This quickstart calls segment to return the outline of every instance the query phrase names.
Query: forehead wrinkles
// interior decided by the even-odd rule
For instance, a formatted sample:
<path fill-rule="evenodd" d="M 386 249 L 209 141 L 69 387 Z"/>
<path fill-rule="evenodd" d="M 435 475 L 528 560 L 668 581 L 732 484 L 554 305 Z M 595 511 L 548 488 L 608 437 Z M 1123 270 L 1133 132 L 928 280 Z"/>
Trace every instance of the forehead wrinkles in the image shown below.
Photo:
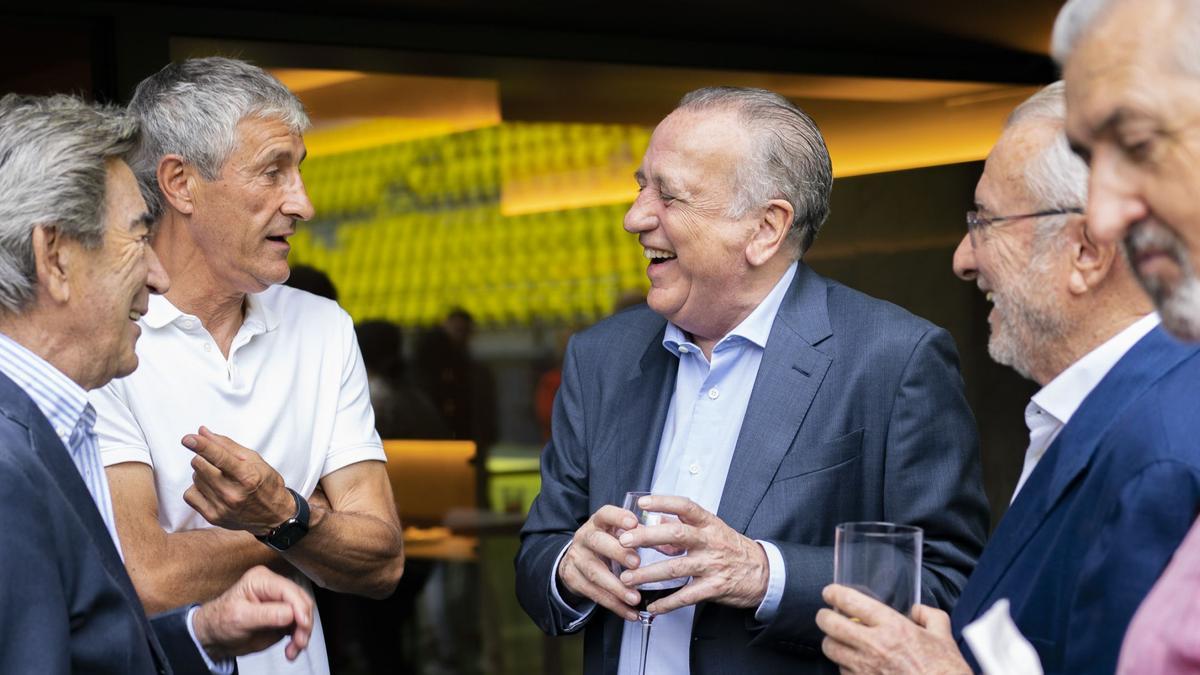
<path fill-rule="evenodd" d="M 653 156 L 648 150 L 647 156 L 653 163 L 654 172 L 650 172 L 649 178 L 662 180 L 674 190 L 674 195 L 698 201 L 712 201 L 731 195 L 738 165 L 743 158 L 738 151 L 747 149 L 745 132 L 732 113 L 721 112 L 695 113 L 677 110 L 664 121 L 656 133 L 656 143 L 652 143 Z"/>

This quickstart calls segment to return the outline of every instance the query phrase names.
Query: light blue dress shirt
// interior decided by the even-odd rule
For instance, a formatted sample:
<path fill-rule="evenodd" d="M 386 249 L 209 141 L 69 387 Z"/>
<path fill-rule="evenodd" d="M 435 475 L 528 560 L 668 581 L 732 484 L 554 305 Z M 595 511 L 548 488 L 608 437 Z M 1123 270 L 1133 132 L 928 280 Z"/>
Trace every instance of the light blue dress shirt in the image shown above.
<path fill-rule="evenodd" d="M 653 493 L 686 496 L 711 513 L 718 512 L 729 468 L 770 332 L 781 303 L 796 273 L 797 263 L 793 263 L 756 309 L 714 346 L 711 363 L 682 329 L 668 322 L 662 346 L 680 360 L 674 393 L 669 405 L 651 485 Z M 694 607 L 688 606 L 654 618 L 646 673 L 653 675 L 690 672 L 689 658 Z M 769 622 L 778 610 L 784 586 L 785 570 L 781 553 L 775 545 L 761 540 L 770 565 L 768 591 L 754 614 L 757 621 Z M 641 628 L 639 622 L 626 622 L 621 643 L 619 675 L 637 675 Z M 596 607 L 593 603 L 574 610 L 562 600 L 553 577 L 550 584 L 552 596 L 572 621 L 570 629 L 578 628 Z"/>
<path fill-rule="evenodd" d="M 95 430 L 96 412 L 88 401 L 86 391 L 54 366 L 7 336 L 0 333 L 0 371 L 25 392 L 37 406 L 67 449 L 91 496 L 119 555 L 124 559 L 116 527 L 111 496 L 105 472 L 99 454 Z M 188 631 L 210 670 L 216 675 L 228 675 L 233 672 L 234 660 L 212 661 L 199 643 L 194 632 L 193 619 L 197 607 L 192 607 L 186 618 Z"/>

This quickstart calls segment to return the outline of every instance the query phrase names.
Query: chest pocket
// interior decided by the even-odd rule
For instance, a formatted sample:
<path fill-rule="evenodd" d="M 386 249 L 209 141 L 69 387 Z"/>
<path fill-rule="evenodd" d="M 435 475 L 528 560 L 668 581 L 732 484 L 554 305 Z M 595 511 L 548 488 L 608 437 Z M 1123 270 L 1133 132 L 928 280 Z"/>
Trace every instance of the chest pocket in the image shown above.
<path fill-rule="evenodd" d="M 815 446 L 793 448 L 782 460 L 773 482 L 775 484 L 788 480 L 827 470 L 834 469 L 842 465 L 848 464 L 860 456 L 865 430 L 861 428 L 847 434 Z"/>

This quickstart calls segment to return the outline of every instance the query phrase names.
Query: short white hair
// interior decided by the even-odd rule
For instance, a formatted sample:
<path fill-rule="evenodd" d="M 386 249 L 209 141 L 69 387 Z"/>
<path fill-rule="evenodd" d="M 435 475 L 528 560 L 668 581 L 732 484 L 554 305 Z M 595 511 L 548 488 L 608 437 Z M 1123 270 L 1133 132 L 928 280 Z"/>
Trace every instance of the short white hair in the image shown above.
<path fill-rule="evenodd" d="M 138 121 L 121 109 L 91 104 L 70 96 L 37 97 L 9 94 L 0 99 L 0 312 L 16 314 L 25 310 L 36 297 L 36 270 L 32 242 L 33 230 L 39 226 L 51 227 L 91 249 L 102 245 L 105 229 L 104 216 L 109 159 L 124 159 L 137 143 Z"/>
<path fill-rule="evenodd" d="M 1121 0 L 1069 0 L 1059 12 L 1052 32 L 1051 53 L 1054 59 L 1060 66 L 1064 65 L 1086 33 L 1090 31 L 1096 22 L 1116 7 Z M 1177 11 L 1173 23 L 1176 28 L 1172 34 L 1162 38 L 1172 40 L 1177 63 L 1185 72 L 1200 77 L 1200 13 L 1194 0 L 1137 0 L 1139 9 L 1149 6 L 1152 2 L 1169 3 Z"/>
<path fill-rule="evenodd" d="M 794 213 L 788 237 L 799 257 L 811 246 L 828 215 L 833 176 L 831 162 L 825 143 L 814 121 L 791 101 L 777 93 L 763 89 L 722 86 L 693 90 L 683 97 L 676 109 L 688 111 L 730 110 L 753 138 L 751 154 L 734 167 L 738 192 L 730 206 L 730 216 L 737 218 L 772 199 L 781 198 L 791 203 Z"/>
<path fill-rule="evenodd" d="M 1086 165 L 1070 148 L 1065 133 L 1066 104 L 1064 83 L 1060 80 L 1045 87 L 1018 106 L 1009 116 L 1005 129 L 1032 122 L 1044 123 L 1054 129 L 1053 140 L 1025 163 L 1024 174 L 1027 188 L 1036 201 L 1039 210 L 1084 208 L 1087 202 L 1088 190 L 1088 170 Z M 1036 232 L 1039 239 L 1043 241 L 1058 235 L 1067 221 L 1067 216 L 1038 218 Z"/>
<path fill-rule="evenodd" d="M 278 119 L 285 123 L 291 132 L 300 135 L 309 128 L 310 122 L 300 100 L 275 77 L 256 66 L 244 61 L 220 57 L 207 57 L 170 64 L 138 85 L 128 108 L 142 123 L 143 137 L 131 164 L 150 212 L 156 219 L 162 216 L 164 205 L 157 179 L 158 162 L 167 154 L 176 154 L 197 168 L 205 180 L 215 180 L 234 149 L 238 123 L 247 118 Z"/>

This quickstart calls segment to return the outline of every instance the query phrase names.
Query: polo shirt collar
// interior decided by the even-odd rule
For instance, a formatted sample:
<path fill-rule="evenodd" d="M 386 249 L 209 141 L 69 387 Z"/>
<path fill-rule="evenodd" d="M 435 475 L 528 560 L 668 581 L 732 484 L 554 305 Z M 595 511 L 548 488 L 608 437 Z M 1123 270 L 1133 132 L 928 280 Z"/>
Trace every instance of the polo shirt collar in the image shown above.
<path fill-rule="evenodd" d="M 280 319 L 278 313 L 271 308 L 256 294 L 248 294 L 246 298 L 247 308 L 244 325 L 249 325 L 255 333 L 271 331 L 278 327 Z M 185 314 L 162 295 L 151 295 L 149 299 L 148 312 L 142 319 L 149 328 L 156 329 L 163 328 Z"/>

